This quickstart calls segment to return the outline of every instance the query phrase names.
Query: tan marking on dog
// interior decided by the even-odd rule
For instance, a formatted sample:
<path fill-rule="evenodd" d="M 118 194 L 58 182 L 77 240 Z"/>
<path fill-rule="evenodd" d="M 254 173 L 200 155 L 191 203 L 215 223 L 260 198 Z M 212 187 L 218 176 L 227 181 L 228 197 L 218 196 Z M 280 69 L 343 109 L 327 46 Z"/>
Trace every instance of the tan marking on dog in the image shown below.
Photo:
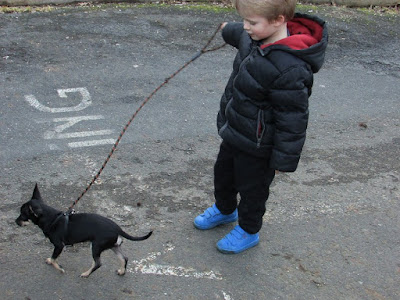
<path fill-rule="evenodd" d="M 117 274 L 121 276 L 124 275 L 125 275 L 126 271 L 126 266 L 125 268 L 126 263 L 124 255 L 123 255 L 119 246 L 122 244 L 122 239 L 119 237 L 117 241 L 116 245 L 112 250 L 117 256 L 121 263 L 121 268 L 117 270 Z"/>
<path fill-rule="evenodd" d="M 38 217 L 38 215 L 33 211 L 32 206 L 29 206 L 30 211 L 32 212 L 35 217 Z"/>
<path fill-rule="evenodd" d="M 125 271 L 125 267 L 123 270 L 119 269 L 118 269 L 117 273 L 120 277 L 121 276 L 125 275 L 126 269 Z"/>
<path fill-rule="evenodd" d="M 46 261 L 47 264 L 51 265 L 56 269 L 60 271 L 61 273 L 65 273 L 65 270 L 59 266 L 59 265 L 56 261 L 51 258 L 47 258 Z"/>
<path fill-rule="evenodd" d="M 121 268 L 117 270 L 117 274 L 121 276 L 124 275 L 125 275 L 126 271 L 125 265 L 125 261 L 122 257 L 122 260 L 120 257 L 121 263 Z"/>
<path fill-rule="evenodd" d="M 95 266 L 95 262 L 93 262 L 91 268 L 85 272 L 80 275 L 80 277 L 84 277 L 85 278 L 89 277 L 89 276 L 94 268 Z"/>

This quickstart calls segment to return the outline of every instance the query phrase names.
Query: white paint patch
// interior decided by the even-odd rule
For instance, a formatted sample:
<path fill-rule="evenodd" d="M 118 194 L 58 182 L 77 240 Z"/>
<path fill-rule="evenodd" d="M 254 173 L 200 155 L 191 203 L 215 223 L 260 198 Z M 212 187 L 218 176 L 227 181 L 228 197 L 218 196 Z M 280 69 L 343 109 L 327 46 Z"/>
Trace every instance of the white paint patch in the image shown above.
<path fill-rule="evenodd" d="M 68 89 L 59 89 L 57 90 L 59 97 L 64 98 L 68 98 L 67 93 L 80 93 L 82 98 L 80 103 L 78 105 L 71 107 L 66 107 L 52 108 L 45 105 L 39 102 L 34 95 L 25 95 L 25 100 L 33 107 L 43 112 L 57 113 L 81 111 L 91 105 L 92 102 L 90 94 L 86 88 L 70 88 Z"/>
<path fill-rule="evenodd" d="M 156 264 L 150 264 L 148 265 L 144 265 L 135 267 L 135 272 L 140 272 L 143 274 L 164 275 L 169 276 L 186 277 L 203 278 L 210 279 L 223 280 L 212 271 L 206 272 L 199 272 L 192 268 L 186 268 L 179 266 L 178 267 L 172 266 L 168 266 Z"/>
<path fill-rule="evenodd" d="M 187 277 L 191 277 L 195 278 L 204 279 L 223 280 L 222 276 L 218 273 L 213 271 L 200 272 L 191 267 L 187 268 L 180 266 L 162 265 L 149 262 L 154 261 L 158 256 L 164 254 L 160 252 L 155 252 L 150 254 L 147 258 L 137 261 L 132 262 L 135 266 L 127 269 L 128 272 L 135 273 L 139 272 L 143 274 L 163 275 L 168 276 Z M 168 246 L 164 253 L 174 250 L 175 246 Z"/>
<path fill-rule="evenodd" d="M 64 133 L 64 131 L 70 128 L 80 122 L 85 121 L 90 121 L 104 119 L 104 116 L 100 115 L 90 115 L 86 116 L 70 117 L 58 118 L 54 118 L 52 121 L 55 123 L 63 123 L 63 124 L 55 126 L 55 128 L 51 130 L 47 130 L 44 134 L 44 139 L 64 139 L 81 138 L 98 136 L 109 135 L 114 132 L 111 130 L 100 130 L 90 131 L 70 132 Z M 68 147 L 73 148 L 86 147 L 110 144 L 112 145 L 116 143 L 114 139 L 100 139 L 98 140 L 89 140 L 76 142 L 72 142 L 68 143 Z"/>
<path fill-rule="evenodd" d="M 124 205 L 123 207 L 125 211 L 132 212 L 133 208 L 130 206 Z"/>
<path fill-rule="evenodd" d="M 79 138 L 106 135 L 112 134 L 114 132 L 111 130 L 98 130 L 96 131 L 85 131 L 69 133 L 62 133 L 52 132 L 50 131 L 46 132 L 44 138 L 47 139 L 60 139 Z"/>
<path fill-rule="evenodd" d="M 54 123 L 62 123 L 57 125 L 52 129 L 45 131 L 44 135 L 44 139 L 48 140 L 57 139 L 83 139 L 88 137 L 103 136 L 109 135 L 113 133 L 113 130 L 106 129 L 104 130 L 96 130 L 90 131 L 86 130 L 82 131 L 71 131 L 71 127 L 83 121 L 91 121 L 104 119 L 104 116 L 100 115 L 88 115 L 84 116 L 67 117 L 55 118 L 51 120 Z M 79 104 L 72 106 L 67 106 L 55 108 L 50 107 L 43 104 L 36 99 L 34 95 L 25 95 L 26 101 L 33 107 L 42 112 L 55 113 L 77 112 L 89 107 L 92 103 L 90 94 L 86 88 L 82 87 L 78 88 L 58 89 L 57 91 L 59 98 L 68 98 L 68 94 L 73 93 L 79 93 L 81 97 Z M 115 139 L 104 139 L 73 142 L 68 143 L 69 148 L 73 148 L 88 147 L 93 146 L 115 144 Z M 61 148 L 55 144 L 48 144 L 49 148 L 52 150 L 58 150 Z M 41 119 L 38 123 L 48 122 Z M 68 130 L 69 132 L 64 132 Z"/>
<path fill-rule="evenodd" d="M 90 147 L 92 146 L 105 145 L 115 144 L 115 140 L 113 139 L 103 139 L 101 140 L 95 140 L 76 142 L 72 142 L 68 143 L 68 146 L 71 148 Z"/>
<path fill-rule="evenodd" d="M 113 132 L 111 130 L 87 131 L 82 132 L 66 133 L 61 133 L 64 131 L 80 122 L 84 121 L 88 121 L 104 119 L 104 116 L 100 115 L 90 115 L 86 116 L 70 117 L 59 118 L 55 118 L 52 120 L 54 123 L 58 123 L 62 122 L 65 124 L 57 125 L 53 130 L 49 130 L 44 133 L 44 139 L 59 139 L 75 137 L 82 137 L 109 134 Z"/>
<path fill-rule="evenodd" d="M 233 300 L 233 299 L 230 295 L 223 291 L 222 292 L 225 300 Z"/>
<path fill-rule="evenodd" d="M 60 150 L 60 147 L 54 144 L 48 144 L 49 149 L 52 150 Z"/>

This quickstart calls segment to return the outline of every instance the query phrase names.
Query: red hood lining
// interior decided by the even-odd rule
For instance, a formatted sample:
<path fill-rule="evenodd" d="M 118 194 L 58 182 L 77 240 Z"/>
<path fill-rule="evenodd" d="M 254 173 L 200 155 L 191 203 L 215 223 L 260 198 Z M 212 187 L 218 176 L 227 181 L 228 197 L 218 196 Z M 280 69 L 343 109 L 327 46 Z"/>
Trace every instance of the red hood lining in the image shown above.
<path fill-rule="evenodd" d="M 287 27 L 290 34 L 290 36 L 271 44 L 266 44 L 261 46 L 261 50 L 265 48 L 272 45 L 285 45 L 289 47 L 294 50 L 299 50 L 306 49 L 322 40 L 323 27 L 315 21 L 305 18 L 295 18 L 287 23 Z"/>

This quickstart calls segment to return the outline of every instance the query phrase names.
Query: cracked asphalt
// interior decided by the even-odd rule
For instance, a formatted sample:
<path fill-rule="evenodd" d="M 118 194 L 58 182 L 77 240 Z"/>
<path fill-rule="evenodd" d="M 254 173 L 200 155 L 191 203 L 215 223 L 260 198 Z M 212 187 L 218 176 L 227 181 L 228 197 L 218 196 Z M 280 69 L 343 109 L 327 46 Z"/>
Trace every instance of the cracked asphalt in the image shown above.
<path fill-rule="evenodd" d="M 310 106 L 310 121 L 307 140 L 298 170 L 292 174 L 278 174 L 273 185 L 258 246 L 239 255 L 222 255 L 216 249 L 214 244 L 234 226 L 226 225 L 202 233 L 192 226 L 193 218 L 213 203 L 213 166 L 220 142 L 215 125 L 219 100 L 230 72 L 235 51 L 228 47 L 203 55 L 174 78 L 149 101 L 129 128 L 98 181 L 76 206 L 78 211 L 99 213 L 112 219 L 133 235 L 140 235 L 153 228 L 154 236 L 143 242 L 124 241 L 123 250 L 129 258 L 128 272 L 123 278 L 115 275 L 119 263 L 112 252 L 103 253 L 103 266 L 85 280 L 78 276 L 91 265 L 90 245 L 82 244 L 66 248 L 58 260 L 67 272 L 63 275 L 44 263 L 52 251 L 51 244 L 36 226 L 19 228 L 14 222 L 21 204 L 29 199 L 36 181 L 47 204 L 63 210 L 80 194 L 101 166 L 123 126 L 149 93 L 200 50 L 221 22 L 240 19 L 233 11 L 196 9 L 183 6 L 142 6 L 113 4 L 107 5 L 58 7 L 47 12 L 0 14 L 0 79 L 1 83 L 0 134 L 0 265 L 1 299 L 400 299 L 400 193 L 399 189 L 400 171 L 400 18 L 398 14 L 375 14 L 353 9 L 328 6 L 301 8 L 304 12 L 315 13 L 328 21 L 330 42 L 324 67 L 316 76 Z M 218 34 L 215 45 L 223 42 Z"/>

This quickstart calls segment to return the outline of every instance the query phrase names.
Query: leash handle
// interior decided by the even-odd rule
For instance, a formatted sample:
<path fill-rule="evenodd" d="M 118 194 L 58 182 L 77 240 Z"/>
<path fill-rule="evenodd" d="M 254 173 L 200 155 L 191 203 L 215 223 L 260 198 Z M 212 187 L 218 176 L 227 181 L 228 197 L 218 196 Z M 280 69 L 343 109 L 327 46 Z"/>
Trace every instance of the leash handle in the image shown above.
<path fill-rule="evenodd" d="M 118 145 L 129 126 L 142 108 L 157 92 L 173 78 L 185 68 L 194 61 L 200 57 L 204 53 L 218 50 L 224 47 L 227 44 L 225 43 L 219 46 L 211 49 L 207 49 L 208 47 L 214 39 L 216 35 L 221 28 L 222 23 L 221 23 L 210 38 L 203 48 L 198 52 L 194 56 L 175 72 L 168 77 L 143 101 L 139 107 L 132 116 L 124 127 L 115 143 L 112 148 L 106 159 L 97 173 L 92 179 L 83 192 L 79 196 L 71 205 L 65 213 L 67 215 L 73 214 L 74 212 L 73 208 L 88 191 L 98 178 L 104 169 L 111 157 L 115 151 Z"/>

